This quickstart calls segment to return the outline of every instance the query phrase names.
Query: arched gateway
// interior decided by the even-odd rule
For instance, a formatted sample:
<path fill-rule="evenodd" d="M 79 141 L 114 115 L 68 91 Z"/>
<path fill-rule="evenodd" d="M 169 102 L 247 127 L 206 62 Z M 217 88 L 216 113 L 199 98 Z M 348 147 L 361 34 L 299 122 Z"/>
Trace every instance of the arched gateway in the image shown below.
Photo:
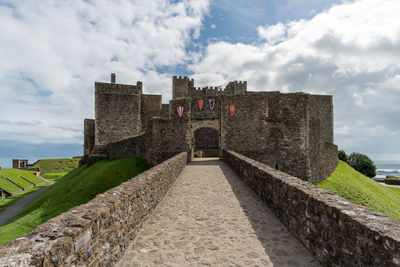
<path fill-rule="evenodd" d="M 192 129 L 191 134 L 192 138 L 191 147 L 192 157 L 219 157 L 221 152 L 221 141 L 220 120 L 217 119 L 213 120 L 197 120 L 192 123 Z"/>

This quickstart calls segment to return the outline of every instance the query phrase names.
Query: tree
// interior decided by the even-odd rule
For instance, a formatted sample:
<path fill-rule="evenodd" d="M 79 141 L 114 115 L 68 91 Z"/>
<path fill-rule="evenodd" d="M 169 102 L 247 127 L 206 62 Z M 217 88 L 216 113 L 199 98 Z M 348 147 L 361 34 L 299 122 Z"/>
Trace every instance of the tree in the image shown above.
<path fill-rule="evenodd" d="M 376 167 L 373 162 L 367 155 L 359 153 L 354 152 L 353 151 L 348 158 L 348 162 L 347 163 L 356 170 L 361 173 L 371 178 L 376 176 Z"/>
<path fill-rule="evenodd" d="M 339 160 L 340 160 L 347 163 L 348 161 L 348 156 L 344 150 L 339 150 L 338 152 L 338 156 Z"/>

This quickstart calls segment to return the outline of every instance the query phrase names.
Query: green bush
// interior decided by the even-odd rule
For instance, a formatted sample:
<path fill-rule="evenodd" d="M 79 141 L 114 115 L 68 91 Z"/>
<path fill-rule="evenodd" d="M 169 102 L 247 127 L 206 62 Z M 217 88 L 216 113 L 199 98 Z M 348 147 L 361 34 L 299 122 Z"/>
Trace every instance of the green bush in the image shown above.
<path fill-rule="evenodd" d="M 338 156 L 339 160 L 340 160 L 347 163 L 348 161 L 348 156 L 344 150 L 339 150 L 338 152 Z"/>
<path fill-rule="evenodd" d="M 354 152 L 350 154 L 350 155 L 347 163 L 356 170 L 366 176 L 371 178 L 376 176 L 376 167 L 372 160 L 366 155 L 360 153 Z"/>
<path fill-rule="evenodd" d="M 400 182 L 400 178 L 395 176 L 387 175 L 386 178 L 386 180 L 399 180 Z"/>

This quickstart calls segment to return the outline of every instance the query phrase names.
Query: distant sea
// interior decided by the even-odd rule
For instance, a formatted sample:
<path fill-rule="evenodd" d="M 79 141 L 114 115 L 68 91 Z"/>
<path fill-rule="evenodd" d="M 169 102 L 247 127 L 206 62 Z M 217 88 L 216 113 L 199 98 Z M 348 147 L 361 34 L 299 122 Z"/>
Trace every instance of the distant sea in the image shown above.
<path fill-rule="evenodd" d="M 400 177 L 400 162 L 394 161 L 375 161 L 376 169 L 377 167 L 376 173 L 377 175 L 373 178 L 381 179 L 386 178 L 386 175 L 390 175 Z"/>

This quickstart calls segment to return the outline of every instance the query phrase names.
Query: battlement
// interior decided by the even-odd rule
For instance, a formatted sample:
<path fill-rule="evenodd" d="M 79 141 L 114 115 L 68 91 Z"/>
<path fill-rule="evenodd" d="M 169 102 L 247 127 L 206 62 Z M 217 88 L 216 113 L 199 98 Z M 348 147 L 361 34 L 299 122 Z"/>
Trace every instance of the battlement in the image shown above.
<path fill-rule="evenodd" d="M 247 81 L 232 81 L 234 82 L 229 82 L 227 86 L 225 88 L 225 94 L 229 95 L 236 94 L 242 94 L 246 92 L 247 92 Z"/>
<path fill-rule="evenodd" d="M 95 82 L 95 92 L 96 96 L 102 94 L 130 94 L 128 95 L 135 94 L 142 94 L 142 90 L 143 84 L 141 81 L 137 81 L 136 85 L 132 85 L 120 84 L 116 83 L 116 77 L 115 73 L 111 73 L 111 79 L 110 83 L 100 82 Z"/>
<path fill-rule="evenodd" d="M 194 87 L 194 79 L 190 79 L 189 77 L 185 76 L 173 76 L 172 83 L 173 95 L 173 99 L 179 98 L 192 97 L 198 97 L 215 95 L 221 95 L 226 94 L 224 95 L 241 94 L 247 92 L 247 81 L 237 81 L 229 82 L 225 89 L 220 86 L 216 86 Z"/>
<path fill-rule="evenodd" d="M 173 76 L 172 82 L 173 98 L 174 99 L 179 98 L 186 97 L 189 95 L 189 91 L 193 89 L 191 88 L 194 88 L 194 80 L 192 79 L 190 79 L 186 76 Z"/>
<path fill-rule="evenodd" d="M 192 82 L 194 82 L 194 80 L 192 77 L 191 79 L 187 76 L 173 76 L 173 80 L 178 80 L 176 81 L 182 80 L 187 81 L 185 80 Z"/>

